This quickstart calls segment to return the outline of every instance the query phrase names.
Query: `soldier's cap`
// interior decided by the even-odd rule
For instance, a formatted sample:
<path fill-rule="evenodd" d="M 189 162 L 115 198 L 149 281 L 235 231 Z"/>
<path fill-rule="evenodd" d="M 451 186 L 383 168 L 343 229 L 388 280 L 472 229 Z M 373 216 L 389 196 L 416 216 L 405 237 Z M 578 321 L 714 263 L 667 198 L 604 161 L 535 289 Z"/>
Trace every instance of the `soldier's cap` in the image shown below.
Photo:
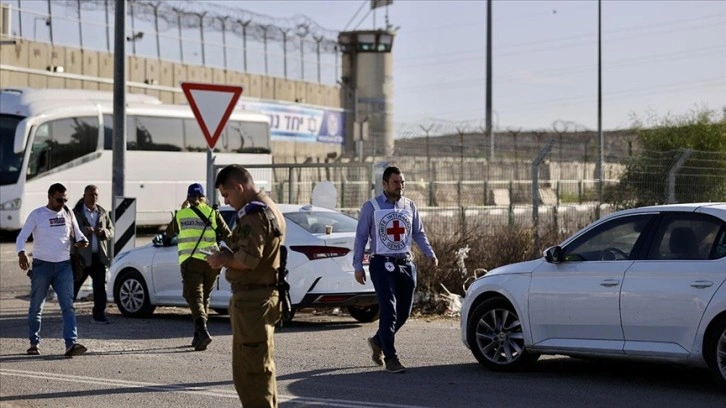
<path fill-rule="evenodd" d="M 190 197 L 203 197 L 205 196 L 204 191 L 204 189 L 202 185 L 198 183 L 194 183 L 189 186 L 187 196 Z"/>

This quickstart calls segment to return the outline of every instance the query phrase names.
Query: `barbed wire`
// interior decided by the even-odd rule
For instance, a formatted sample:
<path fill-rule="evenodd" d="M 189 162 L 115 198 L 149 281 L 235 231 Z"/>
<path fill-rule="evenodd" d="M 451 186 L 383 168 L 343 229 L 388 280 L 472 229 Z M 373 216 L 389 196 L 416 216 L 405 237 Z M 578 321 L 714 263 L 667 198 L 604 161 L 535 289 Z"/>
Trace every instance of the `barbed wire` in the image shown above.
<path fill-rule="evenodd" d="M 308 16 L 298 14 L 291 18 L 279 18 L 246 10 L 241 8 L 201 2 L 181 1 L 169 1 L 133 0 L 128 3 L 127 13 L 133 13 L 133 17 L 155 24 L 160 32 L 174 28 L 215 30 L 219 32 L 231 32 L 238 36 L 262 42 L 269 41 L 283 43 L 288 50 L 304 49 L 314 52 L 337 53 L 337 32 L 323 27 Z M 72 9 L 77 9 L 80 3 L 83 10 L 96 11 L 113 7 L 116 0 L 109 0 L 108 3 L 97 0 L 57 0 L 57 2 L 68 8 L 67 13 L 71 13 Z M 289 41 L 294 38 L 299 41 Z"/>

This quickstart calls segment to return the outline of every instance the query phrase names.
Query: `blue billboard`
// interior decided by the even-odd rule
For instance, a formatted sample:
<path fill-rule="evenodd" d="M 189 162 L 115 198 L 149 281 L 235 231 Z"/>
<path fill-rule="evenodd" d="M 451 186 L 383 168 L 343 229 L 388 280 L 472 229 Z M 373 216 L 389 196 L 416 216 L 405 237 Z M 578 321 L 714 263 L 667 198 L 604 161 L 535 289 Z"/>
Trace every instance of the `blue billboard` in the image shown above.
<path fill-rule="evenodd" d="M 270 118 L 271 136 L 272 140 L 279 141 L 312 142 L 335 144 L 343 144 L 345 131 L 345 117 L 344 110 L 275 102 L 264 102 L 257 100 L 247 100 L 240 98 L 236 108 L 267 114 Z"/>

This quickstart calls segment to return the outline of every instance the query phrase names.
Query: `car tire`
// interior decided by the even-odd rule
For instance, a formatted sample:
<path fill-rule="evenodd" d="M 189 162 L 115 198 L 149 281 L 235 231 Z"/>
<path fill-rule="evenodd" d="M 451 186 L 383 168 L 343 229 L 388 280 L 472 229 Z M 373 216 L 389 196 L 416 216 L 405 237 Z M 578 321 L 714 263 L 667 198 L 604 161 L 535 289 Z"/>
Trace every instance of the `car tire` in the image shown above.
<path fill-rule="evenodd" d="M 473 354 L 480 364 L 491 370 L 498 371 L 515 371 L 520 370 L 536 361 L 539 356 L 526 350 L 520 320 L 513 306 L 506 299 L 496 298 L 486 300 L 476 308 L 470 316 L 468 323 L 467 337 Z"/>
<path fill-rule="evenodd" d="M 124 316 L 131 317 L 147 317 L 151 315 L 155 309 L 155 306 L 151 305 L 147 286 L 142 276 L 139 272 L 134 270 L 122 274 L 117 280 L 115 285 L 114 296 L 115 302 L 120 311 Z"/>
<path fill-rule="evenodd" d="M 722 318 L 716 324 L 715 328 L 710 333 L 704 348 L 704 356 L 708 364 L 711 369 L 715 379 L 721 386 L 721 390 L 726 390 L 726 318 Z"/>
<path fill-rule="evenodd" d="M 380 313 L 379 304 L 373 304 L 375 305 L 363 306 L 348 306 L 347 309 L 350 315 L 357 321 L 361 323 L 368 323 L 373 322 L 379 319 Z"/>
<path fill-rule="evenodd" d="M 222 315 L 229 315 L 229 310 L 226 308 L 213 308 L 211 309 L 217 313 L 217 314 Z"/>

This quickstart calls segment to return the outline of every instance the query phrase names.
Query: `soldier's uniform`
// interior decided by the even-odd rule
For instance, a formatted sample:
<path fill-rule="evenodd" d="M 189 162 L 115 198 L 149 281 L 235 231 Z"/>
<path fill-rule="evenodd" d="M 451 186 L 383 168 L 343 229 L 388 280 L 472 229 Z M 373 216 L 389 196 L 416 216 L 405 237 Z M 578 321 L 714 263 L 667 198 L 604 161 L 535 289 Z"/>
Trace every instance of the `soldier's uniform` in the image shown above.
<path fill-rule="evenodd" d="M 230 282 L 233 294 L 229 308 L 231 324 L 233 332 L 233 377 L 236 389 L 244 408 L 269 407 L 277 407 L 276 371 L 273 358 L 274 350 L 274 328 L 281 316 L 280 302 L 277 287 L 277 269 L 280 264 L 280 250 L 286 229 L 284 218 L 276 205 L 264 192 L 260 192 L 254 199 L 238 212 L 239 219 L 233 233 L 230 247 L 236 260 L 247 266 L 249 270 L 227 269 L 226 278 Z"/>

